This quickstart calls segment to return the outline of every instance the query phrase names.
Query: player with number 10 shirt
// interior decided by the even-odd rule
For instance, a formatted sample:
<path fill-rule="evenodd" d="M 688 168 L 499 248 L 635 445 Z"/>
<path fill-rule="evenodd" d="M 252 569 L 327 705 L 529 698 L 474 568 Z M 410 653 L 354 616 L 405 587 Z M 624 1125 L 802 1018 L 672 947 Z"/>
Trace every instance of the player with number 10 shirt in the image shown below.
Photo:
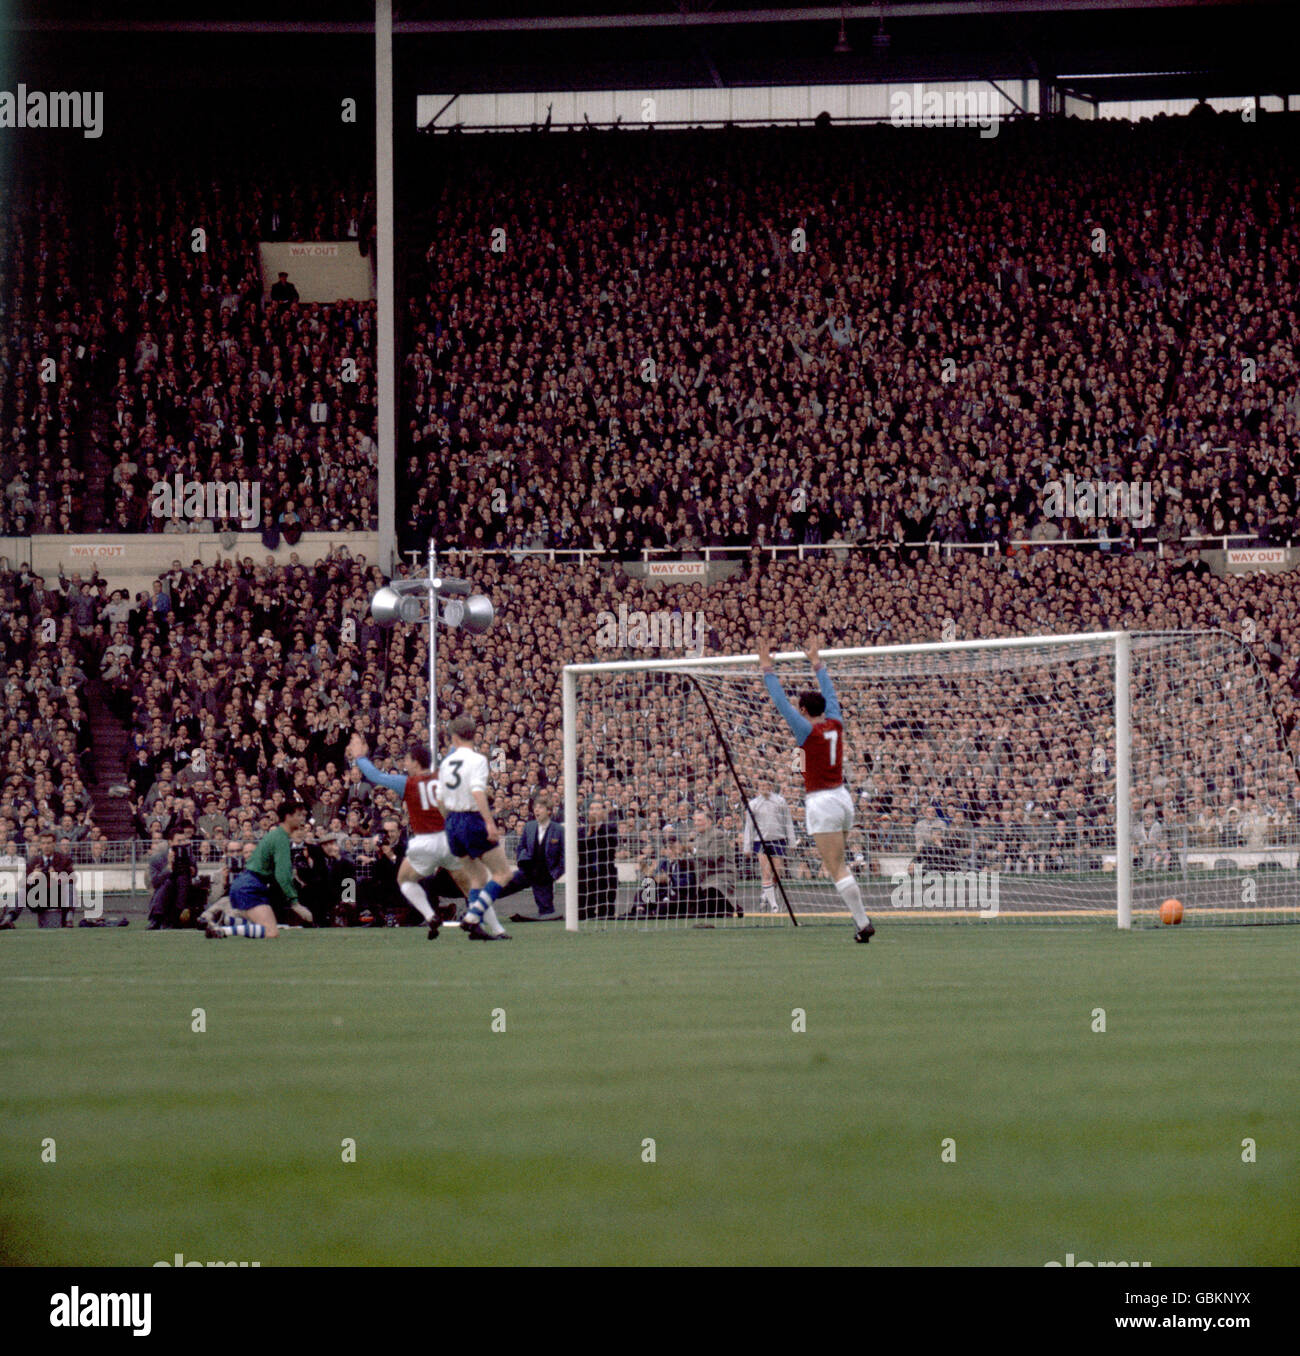
<path fill-rule="evenodd" d="M 467 864 L 449 848 L 444 817 L 437 800 L 437 774 L 433 771 L 431 754 L 421 741 L 412 741 L 407 748 L 403 774 L 383 773 L 369 761 L 366 740 L 358 733 L 354 733 L 345 752 L 369 782 L 396 792 L 403 800 L 410 821 L 410 833 L 405 854 L 398 872 L 399 891 L 426 921 L 429 939 L 436 939 L 440 932 L 441 922 L 420 881 L 444 868 L 462 892 L 468 896 L 470 885 Z"/>

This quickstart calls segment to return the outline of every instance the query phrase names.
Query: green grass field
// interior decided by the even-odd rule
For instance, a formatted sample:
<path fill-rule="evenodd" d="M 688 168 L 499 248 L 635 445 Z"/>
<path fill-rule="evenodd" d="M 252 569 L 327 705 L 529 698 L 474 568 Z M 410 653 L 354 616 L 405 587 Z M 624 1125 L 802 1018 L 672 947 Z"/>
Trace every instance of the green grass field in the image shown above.
<path fill-rule="evenodd" d="M 420 930 L 290 933 L 273 943 L 207 941 L 197 934 L 18 930 L 0 936 L 0 1260 L 10 1264 L 147 1264 L 172 1259 L 290 1264 L 943 1264 L 1035 1266 L 1075 1258 L 1173 1265 L 1295 1264 L 1300 1258 L 1300 927 L 1119 933 L 1111 926 L 999 926 L 884 927 L 869 948 L 853 945 L 848 927 L 569 936 L 557 926 L 518 927 L 512 944 L 477 945 L 452 932 L 431 945 Z M 1093 1033 L 1093 1009 L 1105 1008 L 1106 1033 Z M 1257 1162 L 1242 1162 L 1245 1138 L 1256 1141 Z M 807 1032 L 792 1031 L 794 1008 L 805 1010 Z M 956 1162 L 942 1162 L 943 1140 L 955 1140 Z"/>

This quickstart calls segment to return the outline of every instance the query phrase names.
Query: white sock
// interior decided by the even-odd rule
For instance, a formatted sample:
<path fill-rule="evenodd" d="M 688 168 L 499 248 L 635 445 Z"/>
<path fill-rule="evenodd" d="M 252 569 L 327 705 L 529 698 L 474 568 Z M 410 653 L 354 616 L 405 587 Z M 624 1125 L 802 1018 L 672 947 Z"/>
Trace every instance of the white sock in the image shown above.
<path fill-rule="evenodd" d="M 483 912 L 481 920 L 481 924 L 490 935 L 497 936 L 506 931 L 497 916 L 493 905 L 489 902 Z"/>
<path fill-rule="evenodd" d="M 433 921 L 434 912 L 428 901 L 427 895 L 422 885 L 417 881 L 400 882 L 400 890 L 402 894 L 421 915 L 426 923 Z"/>
<path fill-rule="evenodd" d="M 859 931 L 868 925 L 869 919 L 863 904 L 860 889 L 853 875 L 849 874 L 835 883 L 837 891 L 848 906 Z"/>
<path fill-rule="evenodd" d="M 776 889 L 774 884 L 762 886 L 762 902 L 765 909 L 770 912 L 777 912 L 777 906 Z"/>
<path fill-rule="evenodd" d="M 254 923 L 242 918 L 236 918 L 229 924 L 223 925 L 220 930 L 227 936 L 239 936 L 249 938 L 265 938 L 266 934 L 265 925 Z"/>

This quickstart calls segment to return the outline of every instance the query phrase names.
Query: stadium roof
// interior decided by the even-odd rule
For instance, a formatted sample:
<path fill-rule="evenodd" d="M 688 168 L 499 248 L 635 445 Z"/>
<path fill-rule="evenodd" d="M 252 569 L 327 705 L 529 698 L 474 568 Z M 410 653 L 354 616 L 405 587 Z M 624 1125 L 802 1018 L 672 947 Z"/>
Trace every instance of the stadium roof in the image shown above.
<path fill-rule="evenodd" d="M 458 92 L 873 82 L 927 78 L 1067 77 L 1071 89 L 1109 99 L 1287 93 L 1295 79 L 1288 47 L 1276 40 L 1292 6 L 1282 0 L 915 0 L 839 5 L 746 0 L 393 0 L 399 78 L 408 90 Z M 30 63 L 74 68 L 82 62 L 165 71 L 165 79 L 179 83 L 194 72 L 213 79 L 217 67 L 316 65 L 362 69 L 368 64 L 374 7 L 365 0 L 257 0 L 196 0 L 182 12 L 166 0 L 122 0 L 105 19 L 101 0 L 26 0 L 5 11 L 0 0 L 0 26 L 18 34 L 18 52 Z M 836 52 L 842 20 L 849 50 Z"/>

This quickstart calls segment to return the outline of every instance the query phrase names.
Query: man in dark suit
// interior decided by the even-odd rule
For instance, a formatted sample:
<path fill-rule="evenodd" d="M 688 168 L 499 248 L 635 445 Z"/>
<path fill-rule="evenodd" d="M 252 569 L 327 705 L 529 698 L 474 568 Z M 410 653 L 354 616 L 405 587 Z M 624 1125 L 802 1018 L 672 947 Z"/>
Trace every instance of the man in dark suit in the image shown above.
<path fill-rule="evenodd" d="M 47 831 L 40 834 L 38 853 L 27 861 L 27 906 L 38 908 L 38 927 L 71 927 L 76 903 L 72 858 L 65 852 L 56 850 L 54 834 Z"/>
<path fill-rule="evenodd" d="M 526 823 L 516 854 L 517 870 L 500 897 L 531 888 L 537 905 L 538 919 L 544 920 L 558 918 L 554 905 L 554 884 L 564 873 L 564 858 L 563 827 L 552 819 L 552 800 L 547 792 L 539 792 L 534 801 L 534 817 Z M 510 917 L 513 922 L 532 921 L 528 916 L 516 913 Z"/>
<path fill-rule="evenodd" d="M 270 299 L 274 302 L 290 304 L 299 302 L 299 293 L 295 286 L 289 281 L 287 272 L 281 270 L 278 275 L 278 281 L 270 288 Z"/>
<path fill-rule="evenodd" d="M 578 902 L 580 918 L 609 917 L 614 916 L 618 885 L 616 858 L 618 838 L 617 829 L 608 821 L 604 802 L 597 798 L 589 804 L 586 826 L 580 826 L 578 848 Z"/>

